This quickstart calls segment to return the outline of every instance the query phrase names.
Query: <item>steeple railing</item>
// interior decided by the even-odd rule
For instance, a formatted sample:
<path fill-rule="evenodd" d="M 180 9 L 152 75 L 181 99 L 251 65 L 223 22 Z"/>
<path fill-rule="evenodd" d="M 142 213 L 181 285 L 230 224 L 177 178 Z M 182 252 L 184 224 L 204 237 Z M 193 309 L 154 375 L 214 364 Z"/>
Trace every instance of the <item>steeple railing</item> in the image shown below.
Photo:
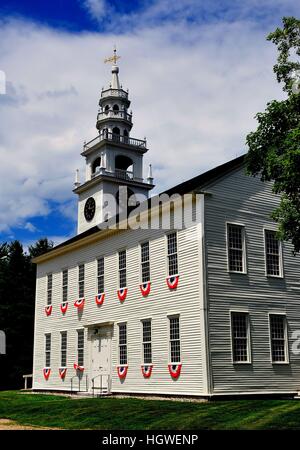
<path fill-rule="evenodd" d="M 110 89 L 102 90 L 101 94 L 101 98 L 112 97 L 119 97 L 128 99 L 128 92 L 127 92 L 122 89 L 116 89 L 108 88 Z"/>
<path fill-rule="evenodd" d="M 103 141 L 108 141 L 118 143 L 120 143 L 132 146 L 142 148 L 146 148 L 146 140 L 141 140 L 134 138 L 122 135 L 116 134 L 106 131 L 103 132 L 90 141 L 84 144 L 83 148 L 84 150 L 85 151 L 93 147 L 97 144 Z"/>
<path fill-rule="evenodd" d="M 103 120 L 110 118 L 117 119 L 122 119 L 132 123 L 132 115 L 124 111 L 117 111 L 112 109 L 108 109 L 110 110 L 100 112 L 98 113 L 97 118 L 98 121 Z"/>

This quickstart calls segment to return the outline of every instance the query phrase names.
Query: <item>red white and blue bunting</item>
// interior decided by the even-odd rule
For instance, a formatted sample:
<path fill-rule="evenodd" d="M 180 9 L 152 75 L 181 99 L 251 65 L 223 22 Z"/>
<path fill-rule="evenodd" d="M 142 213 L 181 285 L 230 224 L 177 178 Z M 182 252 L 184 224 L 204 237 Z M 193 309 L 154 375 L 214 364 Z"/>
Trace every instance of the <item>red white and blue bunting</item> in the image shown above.
<path fill-rule="evenodd" d="M 60 306 L 60 307 L 62 314 L 65 314 L 68 308 L 68 302 L 62 302 Z"/>
<path fill-rule="evenodd" d="M 122 366 L 117 366 L 117 372 L 120 379 L 125 379 L 127 374 L 128 368 L 127 364 Z"/>
<path fill-rule="evenodd" d="M 99 306 L 103 304 L 105 297 L 105 293 L 101 293 L 101 294 L 96 295 L 95 300 L 97 305 Z"/>
<path fill-rule="evenodd" d="M 168 276 L 166 279 L 167 284 L 170 290 L 171 289 L 176 289 L 178 285 L 179 279 L 179 275 L 175 275 L 171 276 Z"/>
<path fill-rule="evenodd" d="M 68 368 L 59 368 L 59 375 L 61 379 L 64 379 L 66 375 L 67 369 Z"/>
<path fill-rule="evenodd" d="M 76 300 L 74 304 L 75 307 L 79 309 L 77 310 L 79 310 L 83 309 L 85 301 L 85 299 L 83 298 Z"/>
<path fill-rule="evenodd" d="M 51 372 L 51 368 L 44 368 L 43 371 L 43 373 L 45 380 L 48 380 L 49 377 Z"/>
<path fill-rule="evenodd" d="M 74 369 L 77 371 L 79 371 L 83 372 L 84 371 L 84 367 L 79 365 L 76 363 L 74 363 Z"/>
<path fill-rule="evenodd" d="M 182 364 L 180 363 L 176 363 L 172 364 L 168 364 L 168 366 L 169 372 L 172 377 L 172 378 L 176 379 L 180 376 Z"/>
<path fill-rule="evenodd" d="M 145 378 L 150 378 L 152 373 L 153 365 L 151 364 L 152 365 L 147 365 L 143 364 L 145 365 L 141 365 L 141 370 L 144 377 Z"/>
<path fill-rule="evenodd" d="M 140 290 L 142 294 L 144 297 L 148 296 L 149 292 L 150 294 L 151 286 L 151 282 L 150 281 L 140 284 Z"/>
<path fill-rule="evenodd" d="M 52 305 L 49 305 L 45 307 L 45 312 L 47 316 L 50 316 L 52 312 Z"/>
<path fill-rule="evenodd" d="M 117 293 L 118 295 L 118 299 L 119 297 L 120 302 L 123 302 L 126 298 L 128 290 L 127 286 L 126 288 L 122 288 L 118 289 Z"/>

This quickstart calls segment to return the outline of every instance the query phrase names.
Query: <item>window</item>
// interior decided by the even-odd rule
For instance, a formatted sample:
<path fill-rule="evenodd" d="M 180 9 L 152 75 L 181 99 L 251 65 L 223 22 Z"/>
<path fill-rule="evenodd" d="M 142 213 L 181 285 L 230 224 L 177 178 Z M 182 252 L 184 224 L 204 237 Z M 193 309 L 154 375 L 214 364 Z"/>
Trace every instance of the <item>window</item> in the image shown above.
<path fill-rule="evenodd" d="M 266 269 L 266 274 L 270 276 L 282 276 L 281 264 L 281 254 L 280 256 L 281 248 L 280 243 L 276 237 L 276 232 L 271 230 L 265 230 L 265 247 Z"/>
<path fill-rule="evenodd" d="M 149 246 L 149 242 L 146 242 L 141 244 L 141 271 L 142 283 L 144 283 L 150 281 L 150 261 Z"/>
<path fill-rule="evenodd" d="M 143 333 L 143 363 L 146 364 L 151 364 L 152 362 L 152 343 L 151 320 L 144 320 L 142 321 Z"/>
<path fill-rule="evenodd" d="M 176 232 L 167 235 L 168 256 L 168 272 L 169 276 L 176 275 L 178 274 L 178 265 L 177 244 L 177 236 Z"/>
<path fill-rule="evenodd" d="M 126 365 L 127 363 L 127 324 L 125 323 L 121 324 L 119 324 L 119 364 L 122 365 Z"/>
<path fill-rule="evenodd" d="M 248 313 L 238 312 L 233 312 L 231 315 L 231 322 L 232 344 L 232 358 L 234 363 L 250 362 L 250 350 L 249 321 L 249 317 Z"/>
<path fill-rule="evenodd" d="M 62 273 L 62 300 L 63 302 L 67 302 L 68 296 L 68 270 L 66 269 L 64 269 Z"/>
<path fill-rule="evenodd" d="M 85 268 L 84 264 L 78 266 L 78 284 L 79 294 L 79 298 L 83 298 L 84 296 L 84 282 L 85 272 Z"/>
<path fill-rule="evenodd" d="M 179 318 L 178 316 L 176 317 L 171 317 L 169 318 L 170 340 L 170 363 L 176 363 L 180 362 L 181 357 L 180 352 L 180 341 L 179 322 Z"/>
<path fill-rule="evenodd" d="M 50 367 L 51 365 L 51 335 L 52 334 L 48 333 L 46 334 L 45 335 L 45 367 Z"/>
<path fill-rule="evenodd" d="M 229 271 L 236 272 L 245 272 L 245 231 L 243 226 L 231 224 L 227 224 L 227 235 L 228 257 L 228 267 Z"/>
<path fill-rule="evenodd" d="M 126 287 L 127 282 L 126 275 L 126 250 L 123 250 L 119 252 L 119 287 L 120 289 Z"/>
<path fill-rule="evenodd" d="M 97 260 L 97 280 L 98 294 L 104 293 L 104 288 L 105 290 L 104 283 L 104 258 L 102 257 Z"/>
<path fill-rule="evenodd" d="M 287 329 L 286 318 L 284 315 L 274 314 L 269 316 L 270 324 L 270 329 L 271 351 L 271 358 L 273 363 L 288 362 L 287 345 Z"/>
<path fill-rule="evenodd" d="M 67 333 L 68 332 L 65 331 L 61 332 L 61 366 L 59 367 L 66 367 L 67 365 Z"/>
<path fill-rule="evenodd" d="M 52 292 L 53 276 L 52 274 L 48 274 L 47 277 L 47 305 L 51 305 L 52 303 Z"/>
<path fill-rule="evenodd" d="M 82 328 L 81 330 L 77 330 L 77 364 L 80 366 L 84 366 L 84 331 Z"/>

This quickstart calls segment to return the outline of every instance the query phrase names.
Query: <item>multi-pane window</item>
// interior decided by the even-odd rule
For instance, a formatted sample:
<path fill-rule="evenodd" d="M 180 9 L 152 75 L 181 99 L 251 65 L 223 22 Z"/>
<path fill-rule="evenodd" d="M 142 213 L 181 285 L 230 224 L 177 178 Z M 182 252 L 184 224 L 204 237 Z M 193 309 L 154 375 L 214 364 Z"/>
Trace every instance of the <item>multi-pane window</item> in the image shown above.
<path fill-rule="evenodd" d="M 141 269 L 142 283 L 144 283 L 150 281 L 150 260 L 149 245 L 149 241 L 141 244 Z"/>
<path fill-rule="evenodd" d="M 82 264 L 78 266 L 78 284 L 79 298 L 83 298 L 84 296 L 84 282 L 85 272 L 85 268 L 84 264 Z"/>
<path fill-rule="evenodd" d="M 167 235 L 167 240 L 168 260 L 168 272 L 169 276 L 176 275 L 178 274 L 178 264 L 177 243 L 177 234 L 178 233 L 174 232 Z"/>
<path fill-rule="evenodd" d="M 48 333 L 46 334 L 45 335 L 45 367 L 50 367 L 51 365 L 51 335 L 52 334 Z"/>
<path fill-rule="evenodd" d="M 152 362 L 152 343 L 151 320 L 144 320 L 143 322 L 142 320 L 143 332 L 143 360 L 144 364 L 151 364 Z"/>
<path fill-rule="evenodd" d="M 181 357 L 180 354 L 180 338 L 179 321 L 179 317 L 177 316 L 175 317 L 169 317 L 170 342 L 170 363 L 176 363 L 180 362 Z"/>
<path fill-rule="evenodd" d="M 126 250 L 123 250 L 119 252 L 119 287 L 122 288 L 126 287 L 127 283 L 126 270 Z"/>
<path fill-rule="evenodd" d="M 227 234 L 228 256 L 228 265 L 229 271 L 238 272 L 245 272 L 245 238 L 244 227 L 242 226 L 231 224 L 227 224 Z"/>
<path fill-rule="evenodd" d="M 84 366 L 84 330 L 82 329 L 78 330 L 77 331 L 77 364 L 80 366 Z"/>
<path fill-rule="evenodd" d="M 276 232 L 272 230 L 265 230 L 265 246 L 266 268 L 266 274 L 273 276 L 281 276 L 280 257 L 280 243 L 276 237 Z"/>
<path fill-rule="evenodd" d="M 249 317 L 248 313 L 238 312 L 233 312 L 231 315 L 232 339 L 232 346 L 233 362 L 235 363 L 250 362 L 250 353 L 249 349 L 250 345 L 249 338 Z"/>
<path fill-rule="evenodd" d="M 274 315 L 269 315 L 270 325 L 271 352 L 272 362 L 287 362 L 287 338 L 286 321 L 286 317 L 283 315 Z"/>
<path fill-rule="evenodd" d="M 104 283 L 104 257 L 102 257 L 97 260 L 97 283 L 98 293 L 104 293 L 104 288 L 105 290 Z"/>
<path fill-rule="evenodd" d="M 62 272 L 62 300 L 63 302 L 67 302 L 68 296 L 68 269 L 64 269 Z"/>
<path fill-rule="evenodd" d="M 52 273 L 47 275 L 47 305 L 51 305 L 52 303 L 52 291 L 53 277 Z"/>
<path fill-rule="evenodd" d="M 127 363 L 127 324 L 125 323 L 121 323 L 123 324 L 119 324 L 119 364 L 122 365 L 126 365 Z"/>
<path fill-rule="evenodd" d="M 66 367 L 67 365 L 67 333 L 68 332 L 64 331 L 62 332 L 61 333 L 61 367 Z"/>

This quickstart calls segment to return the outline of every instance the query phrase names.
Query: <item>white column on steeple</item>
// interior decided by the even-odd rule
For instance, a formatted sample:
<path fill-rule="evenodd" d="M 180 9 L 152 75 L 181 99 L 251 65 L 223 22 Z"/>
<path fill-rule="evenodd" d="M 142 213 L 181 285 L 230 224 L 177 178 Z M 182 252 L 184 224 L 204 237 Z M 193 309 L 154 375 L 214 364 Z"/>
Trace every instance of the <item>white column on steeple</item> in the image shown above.
<path fill-rule="evenodd" d="M 148 172 L 147 181 L 149 184 L 153 184 L 153 177 L 152 170 L 152 166 L 153 165 L 149 164 Z"/>
<path fill-rule="evenodd" d="M 79 174 L 79 169 L 76 169 L 75 174 L 75 180 L 74 184 L 76 188 L 77 187 L 80 185 Z"/>

